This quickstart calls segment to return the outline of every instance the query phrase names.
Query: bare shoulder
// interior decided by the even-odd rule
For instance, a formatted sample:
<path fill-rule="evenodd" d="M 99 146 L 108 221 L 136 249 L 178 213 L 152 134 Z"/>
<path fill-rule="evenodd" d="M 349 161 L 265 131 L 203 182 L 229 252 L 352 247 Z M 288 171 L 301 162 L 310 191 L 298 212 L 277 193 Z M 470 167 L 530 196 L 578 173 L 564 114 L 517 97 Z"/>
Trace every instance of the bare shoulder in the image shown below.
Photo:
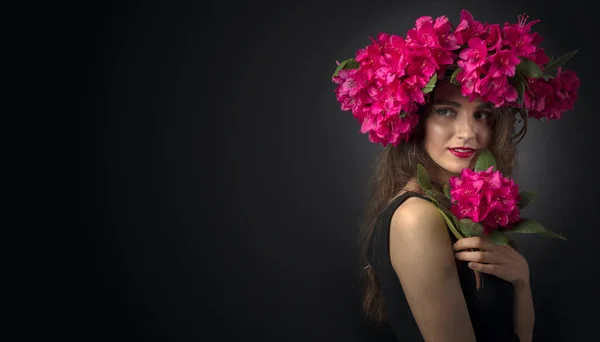
<path fill-rule="evenodd" d="M 427 200 L 417 197 L 410 197 L 403 202 L 396 210 L 393 215 L 391 225 L 392 230 L 397 231 L 403 234 L 432 234 L 448 236 L 444 220 L 435 205 Z"/>
<path fill-rule="evenodd" d="M 392 217 L 390 229 L 390 256 L 393 267 L 401 284 L 416 321 L 425 340 L 446 341 L 474 341 L 474 335 L 460 284 L 449 232 L 441 215 L 433 203 L 418 197 L 410 197 L 396 209 Z"/>
<path fill-rule="evenodd" d="M 455 268 L 455 263 L 450 236 L 443 218 L 434 204 L 422 198 L 416 197 L 409 197 L 396 210 L 392 217 L 390 229 L 390 246 L 392 265 L 396 268 L 414 259 L 425 267 L 429 266 L 438 269 Z M 426 263 L 434 263 L 429 265 Z"/>

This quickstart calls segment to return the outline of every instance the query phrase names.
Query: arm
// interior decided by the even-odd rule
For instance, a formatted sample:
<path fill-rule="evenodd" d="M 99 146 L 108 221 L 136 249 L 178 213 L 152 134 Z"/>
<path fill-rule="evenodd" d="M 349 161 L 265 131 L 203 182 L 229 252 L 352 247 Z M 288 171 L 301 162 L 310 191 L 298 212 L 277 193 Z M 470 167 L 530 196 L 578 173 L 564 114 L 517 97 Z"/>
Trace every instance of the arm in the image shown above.
<path fill-rule="evenodd" d="M 535 320 L 534 307 L 530 284 L 527 282 L 516 282 L 514 285 L 515 296 L 514 301 L 514 320 L 515 332 L 519 337 L 521 342 L 531 342 L 533 338 L 534 318 Z"/>
<path fill-rule="evenodd" d="M 393 266 L 401 283 L 411 310 L 422 335 L 426 341 L 470 342 L 476 340 L 460 284 L 450 237 L 443 219 L 433 204 L 421 198 L 411 197 L 397 209 L 392 218 L 390 233 L 390 255 Z"/>

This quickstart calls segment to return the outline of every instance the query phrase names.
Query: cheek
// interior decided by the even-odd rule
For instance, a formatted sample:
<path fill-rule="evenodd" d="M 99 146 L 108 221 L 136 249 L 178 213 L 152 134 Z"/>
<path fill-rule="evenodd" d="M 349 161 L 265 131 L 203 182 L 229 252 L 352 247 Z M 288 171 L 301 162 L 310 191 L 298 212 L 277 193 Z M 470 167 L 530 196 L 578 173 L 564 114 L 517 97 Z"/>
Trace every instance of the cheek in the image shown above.
<path fill-rule="evenodd" d="M 425 140 L 425 146 L 427 150 L 430 154 L 436 154 L 441 147 L 442 149 L 444 145 L 452 135 L 451 129 L 446 125 L 440 124 L 432 120 L 427 123 L 426 127 Z"/>
<path fill-rule="evenodd" d="M 426 137 L 427 137 L 433 140 L 442 140 L 453 134 L 451 125 L 440 123 L 435 120 L 431 120 L 427 123 L 426 132 Z"/>

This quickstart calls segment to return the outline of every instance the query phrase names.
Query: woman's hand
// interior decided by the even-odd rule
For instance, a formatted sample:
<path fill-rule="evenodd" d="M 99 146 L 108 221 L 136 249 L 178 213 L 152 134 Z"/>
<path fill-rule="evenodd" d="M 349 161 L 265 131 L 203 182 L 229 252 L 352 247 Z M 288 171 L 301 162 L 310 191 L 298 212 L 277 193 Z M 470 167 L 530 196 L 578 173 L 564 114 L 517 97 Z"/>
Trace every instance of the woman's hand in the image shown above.
<path fill-rule="evenodd" d="M 527 262 L 523 256 L 510 246 L 502 246 L 494 244 L 488 237 L 478 237 L 469 237 L 458 240 L 453 246 L 455 253 L 455 257 L 460 260 L 468 262 L 471 269 L 484 273 L 494 275 L 515 285 L 529 284 L 529 267 Z M 475 251 L 468 251 L 471 249 L 475 249 Z"/>

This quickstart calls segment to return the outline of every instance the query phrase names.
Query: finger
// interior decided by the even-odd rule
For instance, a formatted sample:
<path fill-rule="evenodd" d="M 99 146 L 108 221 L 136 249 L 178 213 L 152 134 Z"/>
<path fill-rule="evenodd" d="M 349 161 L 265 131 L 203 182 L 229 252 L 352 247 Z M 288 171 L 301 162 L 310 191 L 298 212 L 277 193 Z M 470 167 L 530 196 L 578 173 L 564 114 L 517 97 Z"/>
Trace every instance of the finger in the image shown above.
<path fill-rule="evenodd" d="M 474 262 L 469 262 L 468 267 L 474 270 L 479 272 L 497 276 L 498 277 L 502 278 L 503 276 L 503 268 L 501 265 L 495 264 L 489 264 Z"/>
<path fill-rule="evenodd" d="M 453 248 L 456 251 L 467 249 L 475 249 L 488 250 L 490 251 L 495 249 L 495 245 L 489 238 L 482 236 L 475 236 L 473 237 L 469 237 L 461 239 L 454 243 Z"/>
<path fill-rule="evenodd" d="M 482 263 L 488 263 L 486 264 L 493 263 L 498 264 L 502 262 L 502 258 L 498 255 L 494 253 L 487 251 L 461 251 L 455 253 L 455 257 L 460 260 L 464 261 Z"/>

